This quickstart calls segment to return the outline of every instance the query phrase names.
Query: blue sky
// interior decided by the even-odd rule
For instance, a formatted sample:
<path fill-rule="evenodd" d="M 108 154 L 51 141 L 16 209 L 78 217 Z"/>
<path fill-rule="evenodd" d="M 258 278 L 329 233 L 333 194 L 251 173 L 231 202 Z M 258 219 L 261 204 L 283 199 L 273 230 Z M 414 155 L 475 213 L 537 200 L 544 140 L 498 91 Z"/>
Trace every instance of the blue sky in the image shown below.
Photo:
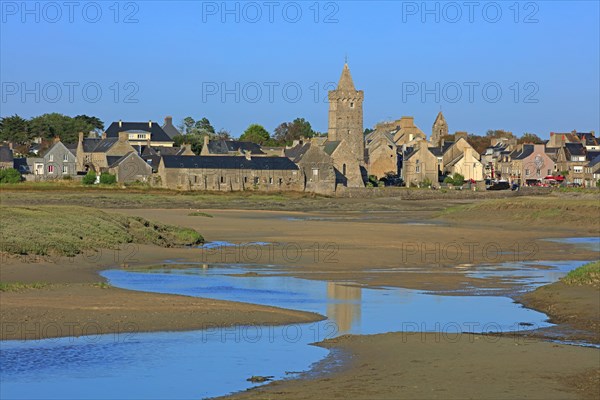
<path fill-rule="evenodd" d="M 437 112 L 443 110 L 451 132 L 459 130 L 482 134 L 489 129 L 506 129 L 518 134 L 531 131 L 545 138 L 552 132 L 599 130 L 600 122 L 600 54 L 599 2 L 537 1 L 533 2 L 474 2 L 471 9 L 462 2 L 376 2 L 372 1 L 308 2 L 267 1 L 247 2 L 172 2 L 150 1 L 128 2 L 74 2 L 70 7 L 61 2 L 27 2 L 2 1 L 0 38 L 1 116 L 16 114 L 27 117 L 49 112 L 96 115 L 107 124 L 118 119 L 133 121 L 161 120 L 171 114 L 177 123 L 186 116 L 207 117 L 217 129 L 226 128 L 236 137 L 251 123 L 259 123 L 271 131 L 280 123 L 304 116 L 316 130 L 327 131 L 327 91 L 339 78 L 346 55 L 357 88 L 365 91 L 364 127 L 370 127 L 379 121 L 413 115 L 418 126 L 429 134 Z"/>

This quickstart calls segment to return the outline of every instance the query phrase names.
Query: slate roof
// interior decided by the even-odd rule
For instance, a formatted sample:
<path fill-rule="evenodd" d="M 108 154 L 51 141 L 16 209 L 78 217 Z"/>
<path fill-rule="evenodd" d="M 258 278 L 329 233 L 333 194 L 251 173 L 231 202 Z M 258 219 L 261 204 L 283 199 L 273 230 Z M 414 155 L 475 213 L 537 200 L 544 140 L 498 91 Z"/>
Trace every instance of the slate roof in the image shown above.
<path fill-rule="evenodd" d="M 249 160 L 244 156 L 163 156 L 162 158 L 165 168 L 188 168 L 211 169 L 237 169 L 260 170 L 298 170 L 298 167 L 288 157 L 254 157 Z"/>
<path fill-rule="evenodd" d="M 586 142 L 583 144 L 586 146 L 596 146 L 600 144 L 600 143 L 599 139 L 595 137 L 595 135 L 590 132 L 585 132 L 587 133 L 581 132 L 577 132 L 576 134 L 582 142 Z"/>
<path fill-rule="evenodd" d="M 29 172 L 29 167 L 27 163 L 27 158 L 23 157 L 19 158 L 14 158 L 13 163 L 13 167 L 22 173 L 27 172 Z"/>
<path fill-rule="evenodd" d="M 445 141 L 443 145 L 441 146 L 429 147 L 429 151 L 437 157 L 441 157 L 455 142 L 451 141 Z"/>
<path fill-rule="evenodd" d="M 534 149 L 534 145 L 530 144 L 524 144 L 523 147 L 512 152 L 510 156 L 512 160 L 520 160 L 524 159 L 528 157 L 533 153 Z"/>
<path fill-rule="evenodd" d="M 600 155 L 600 150 L 596 150 L 598 151 L 587 151 L 586 158 L 588 161 L 592 161 L 594 159 L 598 156 Z"/>
<path fill-rule="evenodd" d="M 0 162 L 13 162 L 13 151 L 7 146 L 0 146 Z"/>
<path fill-rule="evenodd" d="M 68 143 L 70 144 L 65 144 L 65 146 L 72 154 L 76 156 L 77 155 L 77 151 L 78 145 L 77 143 Z"/>
<path fill-rule="evenodd" d="M 222 139 L 218 140 L 213 140 L 208 142 L 208 148 L 211 154 L 227 154 L 231 152 L 237 152 L 239 151 L 243 153 L 247 151 L 254 155 L 258 155 L 265 154 L 261 149 L 259 145 L 255 143 L 249 142 L 230 140 L 225 140 Z"/>
<path fill-rule="evenodd" d="M 149 126 L 149 122 L 122 122 L 122 126 L 119 128 L 119 122 L 112 122 L 110 126 L 106 130 L 106 138 L 118 138 L 119 132 L 131 131 L 135 131 L 150 132 L 152 141 L 167 142 L 171 142 L 173 141 L 169 136 L 162 128 L 158 123 L 154 122 L 151 123 L 151 127 Z"/>
<path fill-rule="evenodd" d="M 573 156 L 585 156 L 586 154 L 586 150 L 584 146 L 580 143 L 565 143 L 565 148 L 570 155 Z"/>
<path fill-rule="evenodd" d="M 326 142 L 325 143 L 323 149 L 325 153 L 331 156 L 334 151 L 336 150 L 340 143 L 340 141 L 328 141 Z"/>
<path fill-rule="evenodd" d="M 171 123 L 165 123 L 162 127 L 163 130 L 172 140 L 175 136 L 180 135 L 181 135 L 181 132 Z"/>
<path fill-rule="evenodd" d="M 298 163 L 310 148 L 311 144 L 309 143 L 306 143 L 302 144 L 298 144 L 295 146 L 291 148 L 287 149 L 284 150 L 285 154 L 285 156 L 292 160 L 293 162 Z"/>
<path fill-rule="evenodd" d="M 600 154 L 599 154 L 591 160 L 588 165 L 590 167 L 592 167 L 598 164 L 600 164 Z"/>

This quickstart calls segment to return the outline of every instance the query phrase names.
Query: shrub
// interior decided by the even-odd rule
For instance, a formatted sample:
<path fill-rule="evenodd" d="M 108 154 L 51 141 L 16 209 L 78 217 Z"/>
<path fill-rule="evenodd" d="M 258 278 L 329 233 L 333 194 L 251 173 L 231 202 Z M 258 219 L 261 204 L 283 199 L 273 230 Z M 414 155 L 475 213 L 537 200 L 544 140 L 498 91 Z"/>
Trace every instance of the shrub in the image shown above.
<path fill-rule="evenodd" d="M 596 186 L 600 188 L 600 179 L 596 182 Z"/>
<path fill-rule="evenodd" d="M 91 171 L 87 171 L 89 172 L 84 176 L 82 180 L 83 184 L 87 185 L 91 185 L 95 183 L 96 179 L 96 175 L 95 172 Z"/>
<path fill-rule="evenodd" d="M 454 186 L 462 186 L 464 183 L 464 176 L 458 173 L 456 173 L 452 176 L 448 176 L 444 179 L 444 183 L 453 185 Z"/>
<path fill-rule="evenodd" d="M 116 176 L 108 173 L 102 173 L 100 176 L 100 183 L 103 184 L 111 185 L 116 183 Z"/>
<path fill-rule="evenodd" d="M 427 188 L 432 186 L 432 182 L 429 178 L 425 178 L 420 184 L 420 187 L 424 187 Z"/>
<path fill-rule="evenodd" d="M 7 168 L 9 169 L 4 169 L 0 170 L 0 183 L 18 183 L 22 180 L 21 175 L 16 169 L 12 168 Z"/>

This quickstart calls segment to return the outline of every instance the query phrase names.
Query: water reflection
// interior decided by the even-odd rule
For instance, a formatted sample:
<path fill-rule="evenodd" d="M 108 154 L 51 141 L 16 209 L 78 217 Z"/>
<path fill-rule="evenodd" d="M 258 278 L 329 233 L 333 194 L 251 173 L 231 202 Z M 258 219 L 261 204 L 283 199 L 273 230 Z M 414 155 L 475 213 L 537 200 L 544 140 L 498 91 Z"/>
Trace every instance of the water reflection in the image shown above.
<path fill-rule="evenodd" d="M 361 313 L 361 287 L 352 286 L 329 282 L 327 285 L 327 298 L 330 300 L 327 304 L 327 309 L 326 314 L 329 319 L 336 322 L 340 333 L 346 333 L 350 331 L 354 323 L 360 325 Z"/>

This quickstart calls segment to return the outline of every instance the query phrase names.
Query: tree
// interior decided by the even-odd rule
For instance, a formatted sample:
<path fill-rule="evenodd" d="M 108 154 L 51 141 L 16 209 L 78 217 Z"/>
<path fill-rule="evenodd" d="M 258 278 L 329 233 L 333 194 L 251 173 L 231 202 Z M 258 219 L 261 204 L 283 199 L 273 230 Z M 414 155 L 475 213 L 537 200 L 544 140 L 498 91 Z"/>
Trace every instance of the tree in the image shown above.
<path fill-rule="evenodd" d="M 6 117 L 0 119 L 0 140 L 4 141 L 8 141 L 18 143 L 25 143 L 31 140 L 32 136 L 30 130 L 30 126 L 28 121 L 15 114 L 14 116 Z"/>
<path fill-rule="evenodd" d="M 85 115 L 79 115 L 74 117 L 74 119 L 82 121 L 90 125 L 95 129 L 99 130 L 103 130 L 104 128 L 104 123 L 100 119 L 96 117 L 92 117 Z"/>
<path fill-rule="evenodd" d="M 48 139 L 59 137 L 63 143 L 72 143 L 78 141 L 79 132 L 87 132 L 96 129 L 94 125 L 82 118 L 73 118 L 57 113 L 50 113 L 32 118 L 29 123 L 33 137 L 40 137 Z"/>
<path fill-rule="evenodd" d="M 199 131 L 202 132 L 206 132 L 211 134 L 215 134 L 215 130 L 213 126 L 212 126 L 207 118 L 203 117 L 202 119 L 196 122 L 194 127 Z"/>
<path fill-rule="evenodd" d="M 256 124 L 251 124 L 240 137 L 240 141 L 246 141 L 256 143 L 261 145 L 266 143 L 270 140 L 270 136 L 267 130 L 263 126 Z"/>
<path fill-rule="evenodd" d="M 108 173 L 105 172 L 100 175 L 100 183 L 103 184 L 111 185 L 115 183 L 116 183 L 116 176 L 112 174 Z"/>
<path fill-rule="evenodd" d="M 280 145 L 288 145 L 302 137 L 307 138 L 311 138 L 316 134 L 313 130 L 310 123 L 303 118 L 297 118 L 291 122 L 285 122 L 279 125 L 274 131 L 274 135 L 273 139 Z"/>
<path fill-rule="evenodd" d="M 218 139 L 225 140 L 231 140 L 231 135 L 230 131 L 224 129 L 220 129 L 220 130 L 216 132 L 216 136 Z"/>
<path fill-rule="evenodd" d="M 514 136 L 512 132 L 510 132 L 502 130 L 489 130 L 486 132 L 486 136 L 490 138 L 513 138 Z"/>
<path fill-rule="evenodd" d="M 12 168 L 7 168 L 5 169 L 1 169 L 0 172 L 0 183 L 19 183 L 22 179 L 21 175 L 16 169 Z"/>
<path fill-rule="evenodd" d="M 186 134 L 191 133 L 193 129 L 195 124 L 195 120 L 194 119 L 190 117 L 186 117 L 183 121 L 183 128 L 182 133 Z"/>
<path fill-rule="evenodd" d="M 365 136 L 373 132 L 374 130 L 370 128 L 365 128 L 365 129 L 363 133 Z"/>
<path fill-rule="evenodd" d="M 533 133 L 524 133 L 518 140 L 519 145 L 520 144 L 525 143 L 542 144 L 544 142 L 543 141 L 540 137 Z"/>

